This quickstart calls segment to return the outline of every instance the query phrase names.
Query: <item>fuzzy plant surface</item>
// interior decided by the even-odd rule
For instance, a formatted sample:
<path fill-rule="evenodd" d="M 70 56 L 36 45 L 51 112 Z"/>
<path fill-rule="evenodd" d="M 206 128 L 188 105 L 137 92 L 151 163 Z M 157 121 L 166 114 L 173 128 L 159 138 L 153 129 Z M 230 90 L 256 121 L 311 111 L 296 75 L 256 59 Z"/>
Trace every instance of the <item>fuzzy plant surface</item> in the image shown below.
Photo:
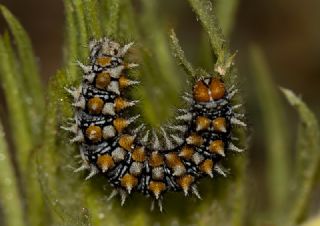
<path fill-rule="evenodd" d="M 319 216 L 310 217 L 310 205 L 318 176 L 320 160 L 320 138 L 318 121 L 313 113 L 300 98 L 288 89 L 278 87 L 273 83 L 262 53 L 259 47 L 252 45 L 250 49 L 251 56 L 253 91 L 262 113 L 262 122 L 265 138 L 268 145 L 265 165 L 268 170 L 266 180 L 268 195 L 270 202 L 263 211 L 251 207 L 252 199 L 259 200 L 262 194 L 253 194 L 249 183 L 259 179 L 250 177 L 250 161 L 247 152 L 227 160 L 226 167 L 233 170 L 229 177 L 202 181 L 199 189 L 202 195 L 202 200 L 187 198 L 182 194 L 168 194 L 164 202 L 165 212 L 150 211 L 150 203 L 141 195 L 135 195 L 122 207 L 117 200 L 106 200 L 111 190 L 104 177 L 96 177 L 84 182 L 85 175 L 72 172 L 79 165 L 75 157 L 78 153 L 77 147 L 69 143 L 70 135 L 60 129 L 73 115 L 72 102 L 64 88 L 79 85 L 82 74 L 76 64 L 77 60 L 85 62 L 89 53 L 87 45 L 91 39 L 98 39 L 105 36 L 123 42 L 135 41 L 137 47 L 130 55 L 134 61 L 138 61 L 141 66 L 138 73 L 134 73 L 129 76 L 140 79 L 143 85 L 132 90 L 132 95 L 138 99 L 142 100 L 137 111 L 142 114 L 143 120 L 153 127 L 158 127 L 173 117 L 173 109 L 181 104 L 180 94 L 184 92 L 186 78 L 207 74 L 205 70 L 191 63 L 186 57 L 177 36 L 173 30 L 168 33 L 158 19 L 160 13 L 156 11 L 159 0 L 140 0 L 141 10 L 138 14 L 129 0 L 64 0 L 66 28 L 64 51 L 64 66 L 51 77 L 48 87 L 44 88 L 41 83 L 38 67 L 28 36 L 20 23 L 4 6 L 0 6 L 1 13 L 8 25 L 8 31 L 0 36 L 0 78 L 6 104 L 6 108 L 0 123 L 0 226 L 80 226 L 130 225 L 134 226 L 155 225 L 215 225 L 219 226 L 266 225 L 295 225 L 312 226 L 319 225 Z M 239 77 L 234 64 L 235 54 L 229 52 L 227 40 L 234 23 L 234 14 L 237 4 L 237 0 L 185 0 L 194 12 L 195 18 L 202 25 L 205 37 L 203 43 L 199 44 L 203 49 L 198 57 L 210 73 L 220 73 L 227 84 L 241 84 L 243 77 Z M 281 97 L 282 93 L 299 117 L 295 159 L 289 164 L 289 152 L 288 133 L 285 123 L 285 109 Z M 242 147 L 248 147 L 248 135 L 243 131 L 238 131 Z M 240 96 L 234 102 L 242 104 L 244 99 Z M 223 25 L 221 29 L 217 21 Z"/>

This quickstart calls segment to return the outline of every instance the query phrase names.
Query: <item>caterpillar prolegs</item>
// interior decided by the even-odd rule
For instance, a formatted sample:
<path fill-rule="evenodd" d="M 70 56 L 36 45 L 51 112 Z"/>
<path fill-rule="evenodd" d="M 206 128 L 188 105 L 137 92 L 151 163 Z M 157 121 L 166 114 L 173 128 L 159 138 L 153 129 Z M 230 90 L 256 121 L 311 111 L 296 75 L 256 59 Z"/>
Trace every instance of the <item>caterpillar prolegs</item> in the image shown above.
<path fill-rule="evenodd" d="M 83 71 L 83 79 L 81 84 L 77 89 L 66 89 L 74 97 L 75 117 L 75 123 L 71 127 L 65 128 L 76 135 L 70 141 L 79 143 L 82 165 L 74 171 L 89 170 L 88 179 L 97 174 L 103 174 L 114 189 L 110 197 L 120 194 L 122 205 L 129 193 L 139 192 L 158 201 L 162 211 L 161 201 L 165 192 L 182 192 L 186 195 L 193 194 L 200 198 L 197 188 L 197 184 L 200 178 L 207 176 L 214 177 L 215 174 L 226 174 L 220 163 L 230 151 L 241 152 L 242 150 L 232 143 L 232 129 L 236 126 L 246 126 L 236 111 L 239 106 L 233 106 L 231 100 L 237 91 L 235 87 L 227 88 L 222 78 L 215 76 L 202 77 L 194 81 L 190 94 L 184 97 L 188 106 L 184 109 L 179 109 L 175 124 L 166 126 L 160 129 L 160 133 L 153 130 L 148 130 L 144 125 L 136 122 L 137 116 L 132 115 L 130 108 L 138 103 L 138 101 L 126 99 L 125 94 L 130 86 L 137 85 L 138 81 L 130 80 L 127 72 L 139 66 L 134 63 L 127 63 L 124 58 L 132 43 L 122 46 L 117 42 L 104 38 L 99 40 L 91 41 L 89 45 L 90 51 L 89 65 L 79 64 Z"/>

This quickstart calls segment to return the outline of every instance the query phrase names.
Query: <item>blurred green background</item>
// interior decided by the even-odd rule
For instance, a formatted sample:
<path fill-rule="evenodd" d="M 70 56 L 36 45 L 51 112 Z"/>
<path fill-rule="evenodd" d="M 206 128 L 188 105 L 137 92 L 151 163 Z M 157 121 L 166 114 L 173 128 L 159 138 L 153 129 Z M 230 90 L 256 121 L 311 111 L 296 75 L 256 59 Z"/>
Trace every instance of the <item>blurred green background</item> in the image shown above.
<path fill-rule="evenodd" d="M 238 75 L 247 105 L 247 119 L 250 126 L 249 132 L 248 169 L 249 192 L 256 194 L 248 202 L 248 209 L 257 209 L 261 212 L 270 207 L 272 202 L 268 198 L 268 183 L 266 179 L 270 170 L 266 160 L 272 138 L 266 138 L 265 130 L 268 126 L 268 121 L 263 123 L 266 117 L 263 113 L 272 114 L 278 110 L 270 108 L 267 112 L 264 106 L 264 97 L 257 95 L 256 82 L 253 75 L 258 72 L 253 64 L 251 46 L 258 46 L 262 51 L 267 69 L 276 87 L 281 86 L 289 88 L 302 97 L 304 101 L 312 110 L 319 119 L 320 113 L 319 97 L 320 71 L 320 1 L 316 0 L 299 1 L 295 0 L 239 0 L 232 12 L 227 14 L 228 16 L 221 15 L 223 11 L 224 0 L 212 1 L 218 4 L 218 18 L 224 18 L 221 27 L 231 19 L 233 26 L 223 32 L 230 34 L 228 40 L 232 52 L 238 51 L 236 59 Z M 49 80 L 63 65 L 63 47 L 65 36 L 65 15 L 62 1 L 50 0 L 45 1 L 37 0 L 0 0 L 0 3 L 7 7 L 20 21 L 30 36 L 40 68 L 41 78 L 44 86 L 47 86 Z M 193 64 L 209 68 L 207 62 L 200 58 L 204 39 L 202 28 L 187 2 L 183 0 L 158 0 L 157 18 L 169 33 L 169 29 L 174 28 L 187 57 Z M 285 99 L 281 97 L 278 104 L 286 109 L 281 122 L 284 132 L 288 131 L 286 144 L 289 151 L 287 159 L 290 170 L 296 152 L 294 148 L 298 139 L 296 132 L 299 119 Z M 311 200 L 311 210 L 310 215 L 315 215 L 320 209 L 320 184 L 318 179 Z M 0 117 L 4 119 L 7 113 L 7 109 L 3 92 L 0 89 Z M 0 17 L 0 32 L 3 33 L 7 27 L 4 20 Z M 138 16 L 141 9 L 139 1 L 133 1 Z M 7 123 L 2 119 L 6 132 Z M 8 144 L 12 149 L 12 143 Z"/>

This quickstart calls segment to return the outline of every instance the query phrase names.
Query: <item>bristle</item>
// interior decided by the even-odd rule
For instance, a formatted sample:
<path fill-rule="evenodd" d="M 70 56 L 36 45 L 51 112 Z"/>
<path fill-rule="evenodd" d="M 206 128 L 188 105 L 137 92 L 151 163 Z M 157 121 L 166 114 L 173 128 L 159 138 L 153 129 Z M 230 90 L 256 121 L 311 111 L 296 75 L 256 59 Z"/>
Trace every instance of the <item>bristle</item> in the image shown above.
<path fill-rule="evenodd" d="M 246 123 L 245 123 L 242 121 L 234 117 L 232 117 L 231 120 L 231 124 L 238 125 L 243 127 L 247 127 Z"/>
<path fill-rule="evenodd" d="M 232 143 L 230 141 L 228 148 L 229 150 L 237 152 L 243 152 L 244 150 L 245 149 L 241 149 L 236 146 Z"/>
<path fill-rule="evenodd" d="M 119 192 L 115 189 L 113 189 L 111 193 L 107 199 L 107 201 L 108 201 L 112 200 L 115 196 L 119 194 Z"/>
<path fill-rule="evenodd" d="M 88 180 L 97 174 L 98 174 L 99 171 L 95 166 L 91 165 L 90 167 L 90 171 L 89 175 L 84 179 L 87 180 Z"/>
<path fill-rule="evenodd" d="M 85 65 L 79 61 L 76 62 L 79 67 L 83 70 L 84 74 L 87 74 L 91 72 L 91 68 L 93 68 L 89 65 L 87 65 L 89 66 Z"/>
<path fill-rule="evenodd" d="M 221 166 L 217 165 L 214 166 L 214 171 L 215 171 L 219 174 L 225 177 L 228 175 L 226 173 Z"/>
<path fill-rule="evenodd" d="M 125 45 L 120 51 L 119 55 L 123 57 L 127 52 L 134 44 L 134 42 L 132 42 L 130 43 Z"/>
<path fill-rule="evenodd" d="M 85 141 L 84 140 L 84 136 L 81 130 L 80 129 L 77 133 L 77 134 L 74 138 L 69 141 L 72 143 L 76 143 Z"/>
<path fill-rule="evenodd" d="M 167 133 L 162 127 L 160 128 L 163 134 L 163 136 L 165 140 L 165 148 L 166 150 L 170 150 L 174 148 L 175 147 L 172 142 L 169 138 Z"/>
<path fill-rule="evenodd" d="M 159 150 L 160 148 L 160 142 L 157 134 L 154 130 L 153 133 L 153 140 L 152 138 L 153 142 L 152 146 L 154 150 Z"/>

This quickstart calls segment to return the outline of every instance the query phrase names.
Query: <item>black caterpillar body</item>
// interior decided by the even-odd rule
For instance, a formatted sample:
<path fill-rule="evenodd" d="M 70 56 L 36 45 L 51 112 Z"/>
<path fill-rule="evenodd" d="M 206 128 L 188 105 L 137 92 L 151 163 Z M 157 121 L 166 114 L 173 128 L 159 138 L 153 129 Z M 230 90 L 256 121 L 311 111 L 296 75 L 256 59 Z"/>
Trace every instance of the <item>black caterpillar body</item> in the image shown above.
<path fill-rule="evenodd" d="M 76 171 L 89 170 L 88 179 L 97 174 L 103 174 L 114 189 L 111 197 L 119 193 L 123 204 L 128 194 L 135 192 L 140 192 L 159 201 L 160 210 L 162 209 L 161 202 L 164 193 L 168 191 L 182 192 L 186 195 L 192 193 L 199 197 L 196 185 L 201 177 L 208 176 L 213 177 L 215 173 L 225 175 L 220 163 L 230 151 L 243 151 L 232 143 L 231 131 L 234 126 L 247 126 L 239 118 L 240 114 L 235 113 L 235 109 L 240 106 L 232 106 L 230 99 L 238 92 L 235 88 L 227 89 L 222 79 L 215 77 L 200 78 L 194 82 L 191 95 L 185 97 L 190 107 L 186 109 L 179 109 L 175 124 L 160 129 L 161 133 L 146 129 L 143 124 L 139 125 L 135 121 L 139 116 L 125 117 L 130 114 L 130 108 L 138 102 L 125 99 L 124 94 L 129 87 L 140 82 L 128 79 L 128 70 L 135 68 L 137 64 L 125 62 L 124 58 L 132 43 L 126 45 L 122 47 L 116 42 L 104 38 L 90 43 L 90 50 L 89 65 L 79 64 L 84 72 L 82 84 L 76 89 L 67 89 L 74 98 L 75 114 L 75 124 L 66 129 L 77 135 L 70 141 L 79 143 L 80 151 L 83 163 Z"/>

